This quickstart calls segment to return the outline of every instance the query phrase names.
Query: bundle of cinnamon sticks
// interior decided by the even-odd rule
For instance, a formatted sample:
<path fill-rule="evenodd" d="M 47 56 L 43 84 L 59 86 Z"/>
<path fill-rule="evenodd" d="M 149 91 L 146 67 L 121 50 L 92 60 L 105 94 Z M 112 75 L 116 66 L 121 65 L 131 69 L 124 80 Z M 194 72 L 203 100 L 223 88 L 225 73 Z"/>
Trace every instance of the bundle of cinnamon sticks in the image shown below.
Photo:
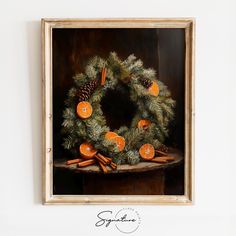
<path fill-rule="evenodd" d="M 103 173 L 107 173 L 108 171 L 107 166 L 109 166 L 112 170 L 116 170 L 117 169 L 117 165 L 113 162 L 112 163 L 112 158 L 107 157 L 101 154 L 102 153 L 97 153 L 90 159 L 79 158 L 75 159 L 69 160 L 65 163 L 68 165 L 75 164 L 77 164 L 77 167 L 80 168 L 96 164 L 99 166 Z"/>
<path fill-rule="evenodd" d="M 150 161 L 162 164 L 170 162 L 175 160 L 175 157 L 171 156 L 169 156 L 167 152 L 157 149 L 156 151 L 155 149 L 155 152 L 156 156 L 152 159 Z"/>

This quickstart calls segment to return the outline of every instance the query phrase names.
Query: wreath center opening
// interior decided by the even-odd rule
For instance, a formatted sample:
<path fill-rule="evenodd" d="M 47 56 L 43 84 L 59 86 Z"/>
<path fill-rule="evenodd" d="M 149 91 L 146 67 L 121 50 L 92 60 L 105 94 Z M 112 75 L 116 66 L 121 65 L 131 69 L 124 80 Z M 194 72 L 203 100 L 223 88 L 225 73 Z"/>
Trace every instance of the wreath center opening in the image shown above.
<path fill-rule="evenodd" d="M 109 126 L 111 130 L 118 129 L 122 126 L 125 126 L 130 127 L 132 120 L 137 112 L 138 108 L 136 104 L 132 101 L 131 102 L 129 88 L 124 85 L 117 89 L 109 89 L 103 97 L 101 101 L 101 108 L 105 117 L 107 125 L 108 126 Z"/>

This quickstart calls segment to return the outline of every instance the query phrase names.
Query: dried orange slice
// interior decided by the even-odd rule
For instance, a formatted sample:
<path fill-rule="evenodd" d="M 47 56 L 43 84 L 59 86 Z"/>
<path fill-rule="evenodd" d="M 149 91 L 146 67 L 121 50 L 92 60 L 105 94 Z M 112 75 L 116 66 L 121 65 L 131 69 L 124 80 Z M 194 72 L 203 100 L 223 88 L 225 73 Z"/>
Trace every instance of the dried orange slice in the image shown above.
<path fill-rule="evenodd" d="M 109 133 L 108 131 L 105 135 L 105 139 L 110 140 L 117 136 L 118 136 L 118 134 L 114 132 L 109 131 Z"/>
<path fill-rule="evenodd" d="M 145 129 L 149 127 L 151 123 L 151 121 L 146 119 L 141 119 L 138 123 L 138 128 L 144 128 Z"/>
<path fill-rule="evenodd" d="M 86 101 L 82 101 L 84 102 L 79 102 L 77 106 L 77 114 L 80 118 L 84 119 L 88 118 L 92 115 L 93 109 L 90 103 Z"/>
<path fill-rule="evenodd" d="M 125 139 L 124 138 L 120 136 L 117 136 L 111 139 L 113 143 L 114 142 L 117 146 L 118 150 L 121 152 L 125 147 Z"/>
<path fill-rule="evenodd" d="M 139 153 L 142 159 L 143 158 L 145 160 L 150 160 L 154 158 L 155 154 L 155 150 L 153 146 L 153 145 L 147 143 L 147 144 L 142 145 L 139 150 Z"/>
<path fill-rule="evenodd" d="M 109 140 L 117 145 L 119 151 L 122 151 L 124 149 L 125 145 L 125 139 L 117 134 L 117 133 L 109 131 L 109 133 L 108 131 L 105 135 L 105 139 Z"/>
<path fill-rule="evenodd" d="M 87 142 L 83 143 L 82 143 L 79 148 L 81 155 L 83 158 L 88 159 L 93 158 L 94 156 L 97 152 L 97 151 L 93 146 L 93 145 Z"/>
<path fill-rule="evenodd" d="M 157 83 L 153 81 L 152 85 L 148 88 L 149 93 L 154 96 L 158 96 L 159 92 L 159 87 Z"/>

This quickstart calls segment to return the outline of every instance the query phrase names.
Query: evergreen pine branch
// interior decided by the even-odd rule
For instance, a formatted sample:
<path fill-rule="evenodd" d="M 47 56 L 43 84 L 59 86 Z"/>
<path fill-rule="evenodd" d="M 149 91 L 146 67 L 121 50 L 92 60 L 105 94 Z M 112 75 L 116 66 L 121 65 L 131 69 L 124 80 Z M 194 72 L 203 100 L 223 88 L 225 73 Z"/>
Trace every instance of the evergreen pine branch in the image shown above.
<path fill-rule="evenodd" d="M 83 85 L 87 82 L 89 81 L 89 79 L 86 75 L 82 73 L 80 73 L 76 74 L 74 77 L 73 75 L 73 79 L 74 81 L 76 86 L 79 87 Z"/>
<path fill-rule="evenodd" d="M 133 165 L 137 164 L 140 160 L 138 151 L 135 151 L 131 150 L 126 153 L 127 162 L 132 165 Z"/>

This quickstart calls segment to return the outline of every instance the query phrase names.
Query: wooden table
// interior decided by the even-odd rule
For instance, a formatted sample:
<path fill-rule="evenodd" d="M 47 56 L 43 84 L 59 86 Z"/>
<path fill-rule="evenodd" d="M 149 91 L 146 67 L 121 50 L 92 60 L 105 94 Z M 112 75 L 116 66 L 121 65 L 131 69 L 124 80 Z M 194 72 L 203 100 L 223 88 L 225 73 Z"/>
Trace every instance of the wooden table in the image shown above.
<path fill-rule="evenodd" d="M 83 179 L 83 194 L 89 195 L 90 194 L 124 195 L 138 195 L 155 194 L 160 195 L 164 194 L 165 188 L 165 177 L 166 169 L 172 168 L 180 164 L 183 160 L 183 156 L 178 150 L 174 149 L 170 149 L 169 156 L 175 156 L 175 161 L 163 164 L 156 163 L 150 162 L 141 162 L 136 165 L 118 165 L 117 170 L 114 171 L 110 168 L 108 173 L 104 174 L 97 165 L 94 165 L 81 168 L 77 168 L 77 164 L 70 165 L 66 165 L 66 160 L 54 160 L 54 168 L 57 170 L 66 170 L 71 171 L 80 175 Z"/>

